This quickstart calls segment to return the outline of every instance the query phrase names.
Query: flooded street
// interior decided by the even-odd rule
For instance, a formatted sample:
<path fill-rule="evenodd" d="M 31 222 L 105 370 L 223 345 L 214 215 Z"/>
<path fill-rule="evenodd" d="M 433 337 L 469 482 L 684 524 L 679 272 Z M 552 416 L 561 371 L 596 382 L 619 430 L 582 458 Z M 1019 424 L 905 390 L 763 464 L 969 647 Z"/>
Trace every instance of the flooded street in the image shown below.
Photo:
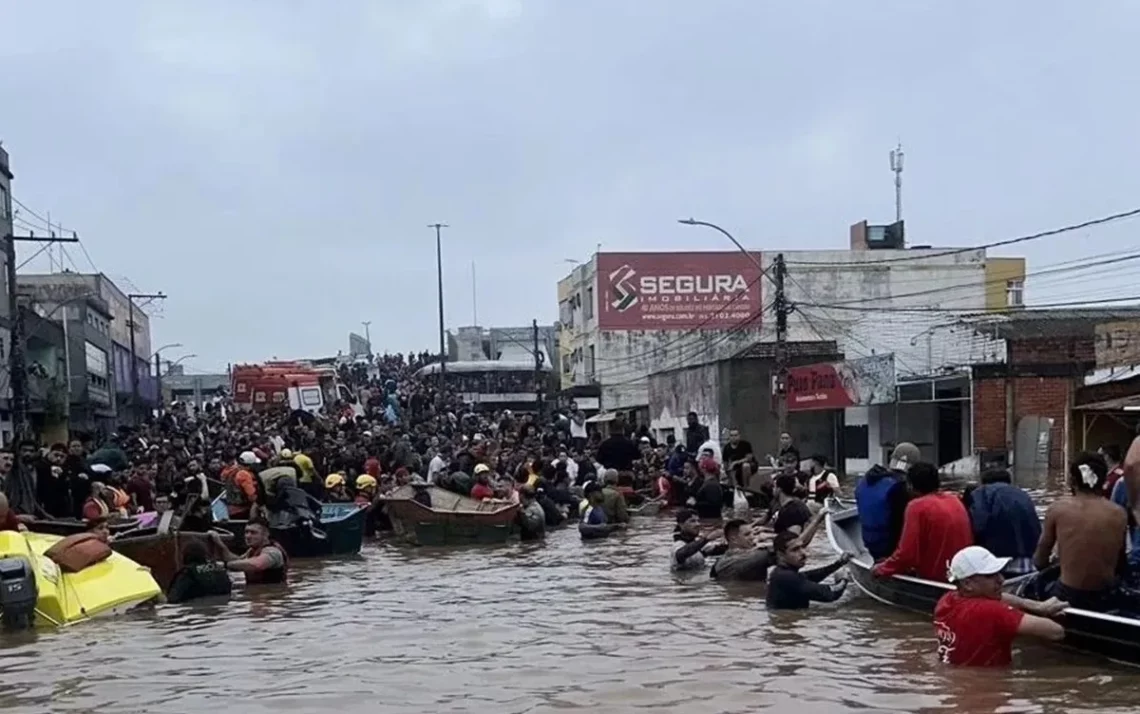
<path fill-rule="evenodd" d="M 595 712 L 878 712 L 1135 712 L 1140 694 L 1140 671 L 1038 646 L 1022 647 L 1013 672 L 953 671 L 936 664 L 930 622 L 878 606 L 853 590 L 837 604 L 769 617 L 762 602 L 762 587 L 726 588 L 702 576 L 685 581 L 670 575 L 667 564 L 672 518 L 639 521 L 627 536 L 584 545 L 573 528 L 557 532 L 544 544 L 446 551 L 413 550 L 369 543 L 360 558 L 296 565 L 289 590 L 239 594 L 231 604 L 177 607 L 0 642 L 0 711 L 5 712 L 253 712 L 496 712 L 500 714 L 580 709 Z M 829 556 L 823 533 L 814 544 L 816 565 Z"/>

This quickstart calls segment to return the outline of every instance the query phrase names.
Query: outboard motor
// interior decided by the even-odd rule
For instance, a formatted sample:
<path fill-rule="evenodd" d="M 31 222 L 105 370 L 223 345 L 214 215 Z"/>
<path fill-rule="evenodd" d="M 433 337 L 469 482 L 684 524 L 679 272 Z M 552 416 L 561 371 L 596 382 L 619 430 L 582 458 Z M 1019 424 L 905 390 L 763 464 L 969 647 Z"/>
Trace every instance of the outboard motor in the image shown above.
<path fill-rule="evenodd" d="M 0 559 L 0 625 L 7 630 L 20 630 L 29 629 L 33 626 L 38 595 L 34 571 L 30 562 L 23 558 L 9 557 Z"/>

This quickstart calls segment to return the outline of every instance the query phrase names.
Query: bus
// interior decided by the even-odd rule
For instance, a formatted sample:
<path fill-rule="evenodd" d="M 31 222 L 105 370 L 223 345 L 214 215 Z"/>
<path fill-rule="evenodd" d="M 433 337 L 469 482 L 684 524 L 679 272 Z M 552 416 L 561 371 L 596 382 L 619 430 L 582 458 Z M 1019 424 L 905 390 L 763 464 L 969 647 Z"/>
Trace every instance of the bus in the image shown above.
<path fill-rule="evenodd" d="M 446 363 L 445 384 L 458 393 L 463 401 L 473 407 L 492 410 L 507 409 L 521 411 L 533 411 L 536 406 L 536 392 L 544 392 L 552 370 L 544 364 L 538 370 L 539 384 L 536 384 L 536 370 L 534 361 L 488 360 L 484 361 L 456 361 Z M 439 374 L 440 363 L 432 363 L 420 369 L 417 374 L 428 379 Z"/>

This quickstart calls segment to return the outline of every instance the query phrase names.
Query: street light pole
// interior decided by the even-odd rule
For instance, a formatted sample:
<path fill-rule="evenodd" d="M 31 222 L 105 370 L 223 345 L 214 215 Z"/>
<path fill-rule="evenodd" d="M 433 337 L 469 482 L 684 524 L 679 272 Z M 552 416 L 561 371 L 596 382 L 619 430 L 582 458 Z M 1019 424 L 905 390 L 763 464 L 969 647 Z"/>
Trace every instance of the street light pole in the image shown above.
<path fill-rule="evenodd" d="M 139 391 L 136 342 L 136 328 L 134 317 L 135 299 L 142 299 L 155 300 L 166 299 L 165 295 L 160 292 L 153 294 L 131 293 L 127 295 L 129 308 L 129 315 L 128 326 L 130 331 L 131 385 L 131 398 L 130 402 L 132 419 L 136 425 L 140 420 L 138 415 Z"/>
<path fill-rule="evenodd" d="M 444 309 L 444 303 L 442 263 L 441 230 L 450 225 L 442 223 L 433 223 L 427 227 L 435 229 L 436 239 L 437 268 L 438 308 L 439 349 L 440 363 L 439 377 L 441 386 L 444 382 L 446 375 L 447 352 L 446 347 Z"/>
<path fill-rule="evenodd" d="M 777 254 L 774 263 L 774 276 L 764 269 L 758 257 L 750 252 L 727 230 L 713 223 L 688 218 L 677 220 L 681 224 L 706 227 L 717 231 L 729 239 L 756 267 L 765 276 L 772 280 L 775 287 L 774 308 L 776 315 L 776 339 L 774 349 L 774 358 L 776 373 L 776 381 L 774 398 L 779 430 L 783 434 L 787 429 L 787 412 L 786 387 L 788 368 L 787 333 L 787 318 L 794 308 L 786 298 L 785 281 L 787 269 L 783 254 Z"/>

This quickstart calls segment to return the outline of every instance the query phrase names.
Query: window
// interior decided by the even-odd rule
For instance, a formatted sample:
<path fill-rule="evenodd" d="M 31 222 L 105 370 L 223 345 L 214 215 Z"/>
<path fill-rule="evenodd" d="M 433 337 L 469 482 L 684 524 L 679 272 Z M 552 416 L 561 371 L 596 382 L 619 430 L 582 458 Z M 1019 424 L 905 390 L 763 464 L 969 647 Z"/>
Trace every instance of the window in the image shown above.
<path fill-rule="evenodd" d="M 97 346 L 89 342 L 85 342 L 85 349 L 86 369 L 88 373 L 105 379 L 108 375 L 108 365 L 106 352 Z"/>
<path fill-rule="evenodd" d="M 1024 304 L 1024 293 L 1023 280 L 1017 279 L 1015 280 L 1008 280 L 1006 286 L 1007 306 L 1012 307 L 1022 307 Z"/>
<path fill-rule="evenodd" d="M 867 424 L 861 425 L 845 425 L 843 434 L 844 456 L 847 459 L 865 459 L 869 458 L 869 428 Z"/>
<path fill-rule="evenodd" d="M 595 378 L 595 348 L 594 344 L 589 346 L 588 360 L 586 366 L 586 376 L 589 381 L 593 381 Z"/>
<path fill-rule="evenodd" d="M 594 315 L 594 291 L 593 287 L 587 287 L 585 302 L 583 307 L 584 311 L 584 318 L 587 320 L 592 319 Z"/>
<path fill-rule="evenodd" d="M 8 191 L 6 187 L 0 185 L 0 220 L 7 220 L 11 216 L 11 212 Z"/>

